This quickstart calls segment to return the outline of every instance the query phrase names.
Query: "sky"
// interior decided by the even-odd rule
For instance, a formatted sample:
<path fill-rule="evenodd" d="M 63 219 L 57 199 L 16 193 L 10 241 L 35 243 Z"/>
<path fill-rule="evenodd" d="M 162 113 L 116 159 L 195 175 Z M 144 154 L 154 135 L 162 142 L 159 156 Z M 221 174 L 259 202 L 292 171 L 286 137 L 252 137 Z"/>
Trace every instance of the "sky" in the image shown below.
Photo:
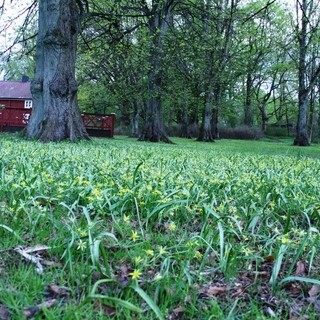
<path fill-rule="evenodd" d="M 4 49 L 12 44 L 13 39 L 15 35 L 15 29 L 22 24 L 24 20 L 25 14 L 23 14 L 24 9 L 28 7 L 33 1 L 31 0 L 26 0 L 22 1 L 6 1 L 4 11 L 0 19 L 0 51 L 4 50 Z"/>

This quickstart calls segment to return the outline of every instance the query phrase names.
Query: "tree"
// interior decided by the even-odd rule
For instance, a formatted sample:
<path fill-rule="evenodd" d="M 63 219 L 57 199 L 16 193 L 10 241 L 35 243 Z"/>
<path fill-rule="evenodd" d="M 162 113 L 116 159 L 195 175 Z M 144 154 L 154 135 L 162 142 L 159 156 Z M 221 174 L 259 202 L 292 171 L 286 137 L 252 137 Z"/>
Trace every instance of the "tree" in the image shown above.
<path fill-rule="evenodd" d="M 297 18 L 301 14 L 301 19 L 297 25 L 302 25 L 298 33 L 299 53 L 299 78 L 298 101 L 299 108 L 296 137 L 294 141 L 294 145 L 302 146 L 306 146 L 310 145 L 311 139 L 310 133 L 308 131 L 308 112 L 310 100 L 310 93 L 315 85 L 320 73 L 320 64 L 311 68 L 312 72 L 308 72 L 308 66 L 312 66 L 312 62 L 308 61 L 308 57 L 311 56 L 309 50 L 310 46 L 315 41 L 314 37 L 318 36 L 318 28 L 320 20 L 314 16 L 319 12 L 319 4 L 316 4 L 313 0 L 309 1 L 305 0 L 297 0 L 296 4 L 297 8 Z"/>
<path fill-rule="evenodd" d="M 35 78 L 32 82 L 31 89 L 33 97 L 33 111 L 25 133 L 27 137 L 40 139 L 42 141 L 60 141 L 68 138 L 72 141 L 89 137 L 82 121 L 80 112 L 77 103 L 77 83 L 75 79 L 75 66 L 77 43 L 77 37 L 79 32 L 81 11 L 83 10 L 81 1 L 71 0 L 48 0 L 46 1 L 39 1 L 39 12 L 38 33 L 36 49 L 36 69 Z"/>
<path fill-rule="evenodd" d="M 165 0 L 153 0 L 151 4 L 151 11 L 149 8 L 147 2 L 145 2 L 144 9 L 148 16 L 147 25 L 150 33 L 149 54 L 148 90 L 148 94 L 144 126 L 140 135 L 139 140 L 144 141 L 158 142 L 161 141 L 171 143 L 165 132 L 163 120 L 162 100 L 161 98 L 163 86 L 162 76 L 163 48 L 163 39 L 167 32 L 168 27 L 168 23 L 171 19 L 172 11 L 174 7 L 180 1 Z"/>

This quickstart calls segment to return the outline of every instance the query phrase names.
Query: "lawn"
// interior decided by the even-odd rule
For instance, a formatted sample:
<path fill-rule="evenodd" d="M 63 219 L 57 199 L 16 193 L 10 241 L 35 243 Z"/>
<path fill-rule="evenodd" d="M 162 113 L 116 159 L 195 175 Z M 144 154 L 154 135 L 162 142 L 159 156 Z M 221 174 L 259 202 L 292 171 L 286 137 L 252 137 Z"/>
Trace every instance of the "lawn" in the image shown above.
<path fill-rule="evenodd" d="M 168 319 L 303 319 L 316 319 L 320 311 L 320 266 L 319 245 L 320 185 L 319 181 L 320 161 L 320 145 L 302 148 L 293 147 L 290 140 L 241 141 L 223 140 L 212 143 L 202 143 L 177 138 L 172 145 L 144 143 L 122 137 L 111 139 L 96 139 L 75 144 L 65 143 L 42 143 L 21 140 L 19 136 L 1 134 L 0 139 L 0 319 Z"/>

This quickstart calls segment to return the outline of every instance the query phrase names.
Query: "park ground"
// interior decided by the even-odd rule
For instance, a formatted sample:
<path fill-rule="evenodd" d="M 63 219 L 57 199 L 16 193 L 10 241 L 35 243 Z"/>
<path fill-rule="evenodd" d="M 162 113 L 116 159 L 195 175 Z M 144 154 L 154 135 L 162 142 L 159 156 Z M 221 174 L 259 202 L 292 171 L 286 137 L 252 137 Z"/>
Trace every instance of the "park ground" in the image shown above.
<path fill-rule="evenodd" d="M 112 139 L 95 139 L 74 144 L 66 142 L 45 144 L 21 139 L 18 135 L 1 134 L 0 139 L 0 319 L 171 319 L 317 319 L 320 312 L 319 227 L 320 203 L 320 145 L 303 148 L 292 146 L 292 141 L 285 139 L 253 141 L 220 140 L 212 144 L 174 138 L 175 145 L 145 143 L 119 136 Z"/>

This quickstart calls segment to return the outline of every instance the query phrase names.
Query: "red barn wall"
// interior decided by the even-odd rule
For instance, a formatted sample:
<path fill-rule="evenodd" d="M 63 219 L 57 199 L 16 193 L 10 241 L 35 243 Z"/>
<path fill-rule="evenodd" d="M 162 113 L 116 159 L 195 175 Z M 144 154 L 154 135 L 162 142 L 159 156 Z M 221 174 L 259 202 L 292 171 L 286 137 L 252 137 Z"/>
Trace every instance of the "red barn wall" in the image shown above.
<path fill-rule="evenodd" d="M 0 98 L 0 105 L 5 105 L 5 107 L 10 108 L 24 108 L 24 100 L 1 100 Z"/>

